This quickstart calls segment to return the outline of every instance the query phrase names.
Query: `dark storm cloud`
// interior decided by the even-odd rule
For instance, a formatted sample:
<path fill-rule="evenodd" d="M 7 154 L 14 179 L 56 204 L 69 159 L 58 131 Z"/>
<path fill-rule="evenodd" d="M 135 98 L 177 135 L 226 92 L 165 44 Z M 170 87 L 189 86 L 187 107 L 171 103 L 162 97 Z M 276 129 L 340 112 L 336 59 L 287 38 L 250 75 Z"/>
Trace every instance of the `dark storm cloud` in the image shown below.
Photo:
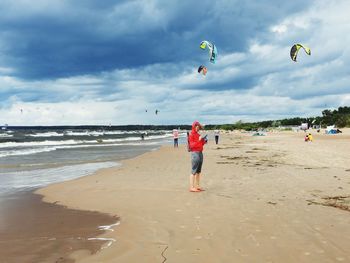
<path fill-rule="evenodd" d="M 285 15 L 305 8 L 305 1 L 296 1 L 286 4 L 282 4 L 278 1 L 204 1 L 182 1 L 178 2 L 152 1 L 96 1 L 53 1 L 50 5 L 48 1 L 3 1 L 0 5 L 3 14 L 0 18 L 1 39 L 0 44 L 0 64 L 14 69 L 12 74 L 19 78 L 36 80 L 45 79 L 51 79 L 88 74 L 95 74 L 116 69 L 135 68 L 158 63 L 176 63 L 188 60 L 202 62 L 205 56 L 198 48 L 199 42 L 204 39 L 215 40 L 220 52 L 236 52 L 246 49 L 247 39 L 262 35 L 269 25 L 281 20 Z"/>

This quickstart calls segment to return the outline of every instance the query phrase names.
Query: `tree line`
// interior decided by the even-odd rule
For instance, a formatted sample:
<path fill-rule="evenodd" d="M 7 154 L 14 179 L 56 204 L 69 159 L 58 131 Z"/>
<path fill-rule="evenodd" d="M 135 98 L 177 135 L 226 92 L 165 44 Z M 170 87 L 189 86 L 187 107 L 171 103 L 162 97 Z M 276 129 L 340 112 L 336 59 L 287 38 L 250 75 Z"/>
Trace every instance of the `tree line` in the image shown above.
<path fill-rule="evenodd" d="M 310 117 L 305 118 L 301 117 L 288 118 L 284 119 L 276 120 L 271 120 L 256 122 L 248 122 L 238 121 L 233 124 L 211 125 L 206 125 L 206 129 L 217 129 L 232 130 L 236 129 L 253 130 L 275 127 L 299 126 L 303 123 L 308 123 L 309 127 L 315 125 L 320 127 L 325 128 L 330 125 L 335 125 L 339 128 L 350 127 L 350 107 L 344 106 L 337 109 L 333 110 L 326 109 L 322 111 L 322 116 Z"/>

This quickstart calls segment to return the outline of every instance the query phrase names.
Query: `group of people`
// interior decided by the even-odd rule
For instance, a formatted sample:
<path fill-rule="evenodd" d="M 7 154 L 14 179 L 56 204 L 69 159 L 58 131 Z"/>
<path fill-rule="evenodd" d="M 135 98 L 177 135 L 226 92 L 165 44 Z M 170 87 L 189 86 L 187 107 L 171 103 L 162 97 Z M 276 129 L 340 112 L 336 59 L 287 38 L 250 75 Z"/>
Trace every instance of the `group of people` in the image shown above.
<path fill-rule="evenodd" d="M 192 123 L 192 128 L 191 132 L 187 132 L 187 146 L 188 150 L 191 154 L 191 168 L 190 181 L 189 186 L 190 184 L 189 191 L 192 192 L 200 192 L 205 190 L 200 187 L 201 172 L 202 168 L 203 160 L 203 150 L 204 146 L 208 141 L 207 135 L 203 136 L 198 132 L 204 127 L 197 121 Z M 174 147 L 176 148 L 178 147 L 179 133 L 177 129 L 174 129 L 173 132 L 174 143 Z M 216 130 L 214 133 L 215 143 L 218 144 L 219 142 L 219 131 Z"/>
<path fill-rule="evenodd" d="M 307 142 L 312 142 L 313 141 L 313 137 L 311 133 L 307 134 L 306 134 L 304 138 L 304 141 Z"/>

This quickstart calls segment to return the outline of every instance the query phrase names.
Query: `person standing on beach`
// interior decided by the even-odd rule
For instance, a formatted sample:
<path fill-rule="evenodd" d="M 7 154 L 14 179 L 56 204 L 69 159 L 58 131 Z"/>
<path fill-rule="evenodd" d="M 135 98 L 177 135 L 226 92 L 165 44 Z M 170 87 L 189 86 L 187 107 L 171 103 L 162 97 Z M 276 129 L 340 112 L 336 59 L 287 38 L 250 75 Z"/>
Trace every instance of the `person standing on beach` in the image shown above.
<path fill-rule="evenodd" d="M 174 144 L 174 148 L 178 148 L 178 145 L 179 133 L 177 129 L 173 129 Z"/>
<path fill-rule="evenodd" d="M 220 131 L 216 130 L 215 129 L 214 134 L 216 144 L 218 144 L 219 140 L 219 132 Z"/>
<path fill-rule="evenodd" d="M 188 152 L 192 151 L 190 149 L 189 137 L 190 133 L 191 132 L 187 131 L 187 148 Z"/>
<path fill-rule="evenodd" d="M 202 137 L 198 132 L 202 127 L 200 123 L 198 121 L 194 121 L 192 125 L 192 130 L 190 134 L 189 135 L 188 141 L 191 154 L 191 162 L 192 168 L 190 178 L 190 192 L 199 192 L 204 190 L 200 187 L 200 180 L 201 170 L 203 162 L 203 152 L 202 154 L 204 144 L 207 142 L 206 136 Z"/>

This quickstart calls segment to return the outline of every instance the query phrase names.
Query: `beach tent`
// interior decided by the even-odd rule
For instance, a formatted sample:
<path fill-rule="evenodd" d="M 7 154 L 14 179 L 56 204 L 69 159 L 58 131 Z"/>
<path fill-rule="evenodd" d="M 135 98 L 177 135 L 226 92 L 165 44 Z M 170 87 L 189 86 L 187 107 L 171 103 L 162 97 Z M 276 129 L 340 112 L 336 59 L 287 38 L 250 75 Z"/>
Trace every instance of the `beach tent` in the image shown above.
<path fill-rule="evenodd" d="M 300 127 L 300 129 L 305 131 L 306 130 L 308 129 L 308 123 L 302 123 Z"/>
<path fill-rule="evenodd" d="M 326 130 L 326 134 L 337 134 L 337 131 L 334 125 L 330 125 L 332 126 L 327 126 Z"/>

